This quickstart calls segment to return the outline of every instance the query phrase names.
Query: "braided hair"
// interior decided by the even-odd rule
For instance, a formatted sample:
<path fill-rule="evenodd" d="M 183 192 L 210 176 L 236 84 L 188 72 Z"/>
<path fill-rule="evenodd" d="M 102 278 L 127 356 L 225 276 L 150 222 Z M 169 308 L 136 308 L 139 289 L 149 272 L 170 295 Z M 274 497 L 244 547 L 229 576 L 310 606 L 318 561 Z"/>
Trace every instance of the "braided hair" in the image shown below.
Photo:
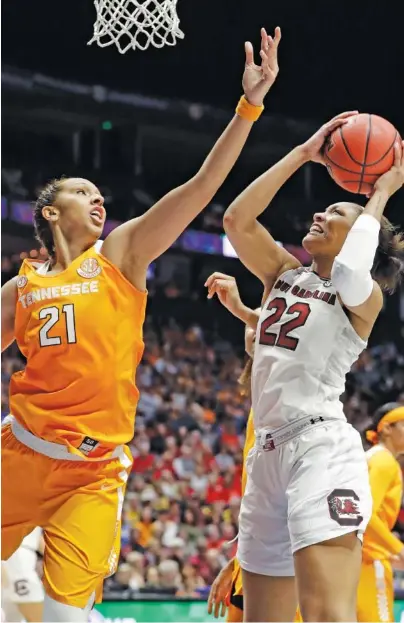
<path fill-rule="evenodd" d="M 55 251 L 54 246 L 54 241 L 52 231 L 48 220 L 44 217 L 42 212 L 44 207 L 53 205 L 61 188 L 62 183 L 66 178 L 62 177 L 60 178 L 56 178 L 47 183 L 45 187 L 40 192 L 33 208 L 33 218 L 35 234 L 36 238 L 46 250 L 50 258 L 54 260 L 54 255 Z"/>

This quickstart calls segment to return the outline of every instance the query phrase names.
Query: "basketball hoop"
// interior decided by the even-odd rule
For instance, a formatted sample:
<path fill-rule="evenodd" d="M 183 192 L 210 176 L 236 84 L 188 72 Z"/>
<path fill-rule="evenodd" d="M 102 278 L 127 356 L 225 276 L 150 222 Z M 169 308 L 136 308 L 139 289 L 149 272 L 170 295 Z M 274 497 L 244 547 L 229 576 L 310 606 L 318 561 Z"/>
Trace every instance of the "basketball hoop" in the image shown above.
<path fill-rule="evenodd" d="M 95 42 L 101 47 L 105 47 L 115 44 L 122 55 L 130 49 L 146 50 L 151 45 L 158 48 L 168 45 L 172 46 L 176 44 L 177 40 L 185 37 L 179 26 L 179 20 L 176 9 L 178 0 L 94 0 L 97 16 L 94 26 L 93 38 L 88 42 L 89 45 Z"/>

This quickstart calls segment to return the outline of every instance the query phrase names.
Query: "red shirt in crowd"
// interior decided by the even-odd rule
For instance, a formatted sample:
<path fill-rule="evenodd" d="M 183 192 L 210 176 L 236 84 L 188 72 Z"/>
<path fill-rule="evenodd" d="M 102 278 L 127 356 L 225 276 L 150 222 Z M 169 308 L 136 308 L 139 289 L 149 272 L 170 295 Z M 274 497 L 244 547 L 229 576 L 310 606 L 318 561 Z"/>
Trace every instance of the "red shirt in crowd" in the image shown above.
<path fill-rule="evenodd" d="M 210 484 L 208 486 L 206 494 L 206 501 L 208 504 L 212 504 L 216 502 L 223 502 L 227 504 L 229 501 L 231 491 L 225 487 L 222 478 L 219 478 L 216 483 Z"/>
<path fill-rule="evenodd" d="M 149 454 L 145 455 L 140 455 L 134 459 L 132 469 L 133 472 L 140 473 L 144 473 L 144 472 L 152 469 L 154 462 L 155 458 L 153 454 Z"/>

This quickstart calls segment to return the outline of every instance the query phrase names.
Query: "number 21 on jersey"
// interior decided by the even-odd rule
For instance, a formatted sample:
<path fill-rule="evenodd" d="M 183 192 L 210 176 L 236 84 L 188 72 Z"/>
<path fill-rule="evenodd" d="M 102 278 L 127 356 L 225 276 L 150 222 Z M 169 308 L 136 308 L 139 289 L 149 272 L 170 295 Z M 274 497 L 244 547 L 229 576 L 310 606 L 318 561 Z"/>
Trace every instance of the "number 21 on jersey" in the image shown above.
<path fill-rule="evenodd" d="M 270 301 L 265 310 L 272 312 L 271 315 L 262 321 L 259 334 L 259 343 L 263 345 L 275 346 L 295 351 L 299 342 L 299 338 L 288 335 L 294 330 L 305 325 L 311 311 L 309 304 L 304 302 L 299 302 L 293 303 L 288 309 L 286 299 L 282 297 L 278 297 Z M 277 332 L 273 331 L 269 331 L 270 327 L 277 323 L 279 323 L 284 316 L 294 316 L 282 324 Z"/>
<path fill-rule="evenodd" d="M 76 337 L 76 332 L 74 306 L 73 304 L 64 304 L 60 310 L 57 306 L 52 306 L 41 309 L 39 313 L 39 318 L 46 321 L 41 328 L 39 332 L 39 341 L 41 347 L 56 346 L 61 345 L 64 340 L 64 335 L 68 344 L 73 344 L 77 342 Z M 49 331 L 56 325 L 59 335 L 55 336 L 49 336 Z"/>

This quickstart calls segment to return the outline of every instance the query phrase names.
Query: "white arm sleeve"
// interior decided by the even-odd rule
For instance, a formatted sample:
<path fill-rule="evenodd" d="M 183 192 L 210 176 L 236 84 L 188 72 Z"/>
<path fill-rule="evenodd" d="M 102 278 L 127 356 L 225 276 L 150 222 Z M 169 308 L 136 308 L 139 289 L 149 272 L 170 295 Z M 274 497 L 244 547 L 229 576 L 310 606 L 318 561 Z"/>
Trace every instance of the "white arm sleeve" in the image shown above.
<path fill-rule="evenodd" d="M 380 224 L 372 215 L 362 214 L 358 218 L 351 229 L 338 256 L 334 260 L 331 272 L 331 280 L 341 298 L 342 302 L 348 307 L 354 307 L 363 304 L 371 295 L 373 288 L 373 282 L 371 271 L 379 241 Z"/>

